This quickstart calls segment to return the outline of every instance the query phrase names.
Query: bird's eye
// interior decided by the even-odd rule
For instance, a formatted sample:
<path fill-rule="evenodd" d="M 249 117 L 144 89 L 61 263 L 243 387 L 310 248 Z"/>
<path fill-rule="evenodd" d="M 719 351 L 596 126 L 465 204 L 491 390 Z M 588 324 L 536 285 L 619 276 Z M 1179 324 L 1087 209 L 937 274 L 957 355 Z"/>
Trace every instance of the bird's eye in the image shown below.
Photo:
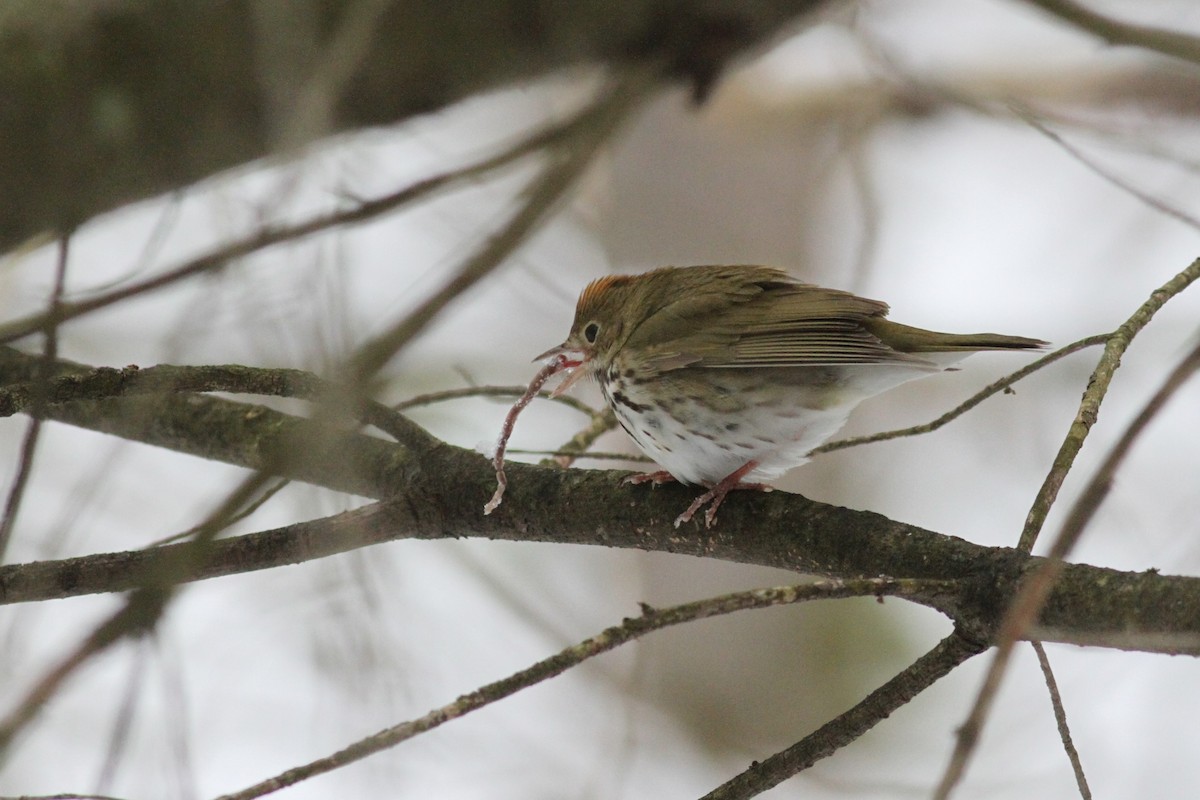
<path fill-rule="evenodd" d="M 594 344 L 600 330 L 600 325 L 595 322 L 590 322 L 583 328 L 583 336 L 589 344 Z"/>

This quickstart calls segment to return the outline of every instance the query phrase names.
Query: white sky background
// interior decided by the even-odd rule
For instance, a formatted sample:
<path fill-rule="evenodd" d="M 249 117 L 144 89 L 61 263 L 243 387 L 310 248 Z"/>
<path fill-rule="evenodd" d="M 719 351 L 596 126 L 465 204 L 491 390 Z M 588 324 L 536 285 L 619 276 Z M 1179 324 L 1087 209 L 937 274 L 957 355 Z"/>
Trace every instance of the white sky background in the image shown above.
<path fill-rule="evenodd" d="M 1059 81 L 1155 61 L 1101 46 L 1012 2 L 909 2 L 862 8 L 855 33 L 831 24 L 782 43 L 727 81 L 698 113 L 673 94 L 650 107 L 587 179 L 573 205 L 390 365 L 389 399 L 473 383 L 522 384 L 533 374 L 530 358 L 565 337 L 577 292 L 593 276 L 672 263 L 762 262 L 892 303 L 895 320 L 950 331 L 985 330 L 1042 337 L 1059 344 L 1111 329 L 1197 254 L 1197 232 L 1112 185 L 1027 124 L 959 109 L 875 122 L 830 118 L 828 101 L 855 103 L 860 87 L 899 70 L 930 85 L 979 88 L 999 79 L 1040 94 Z M 182 590 L 153 642 L 122 646 L 91 664 L 44 711 L 0 773 L 0 794 L 102 791 L 123 798 L 204 798 L 242 787 L 453 699 L 637 612 L 638 600 L 662 605 L 796 579 L 784 572 L 604 549 L 456 541 L 399 542 L 301 566 L 204 582 Z M 949 629 L 936 615 L 889 600 L 754 612 L 659 634 L 420 739 L 277 795 L 282 798 L 695 798 L 841 712 L 929 647 Z M 365 226 L 266 252 L 220 274 L 66 326 L 60 353 L 92 364 L 235 363 L 329 370 L 340 355 L 414 306 L 503 218 L 517 183 L 511 175 Z M 343 140 L 296 164 L 206 186 L 177 205 L 148 203 L 91 224 L 72 241 L 71 286 L 76 290 L 171 264 L 267 219 L 304 214 L 345 194 L 371 198 L 486 151 L 578 97 L 567 78 L 553 86 L 504 92 L 395 129 Z M 1014 545 L 1030 502 L 1069 423 L 1098 349 L 1060 363 L 934 435 L 829 455 L 787 476 L 781 487 L 991 545 Z M 239 470 L 49 424 L 9 558 L 24 561 L 134 548 L 192 525 L 242 477 Z M 1048 645 L 1084 765 L 1097 796 L 1187 798 L 1200 791 L 1200 762 L 1194 757 L 1198 667 L 1195 660 Z M 1182 391 L 1136 449 L 1074 559 L 1104 566 L 1192 574 L 1200 570 L 1197 389 Z M 763 797 L 884 798 L 929 796 L 988 659 L 961 668 L 857 743 Z M 960 798 L 1073 797 L 1074 785 L 1032 653 L 1021 648 Z M 1199 216 L 1196 124 L 1147 98 L 1141 107 L 1072 110 L 1131 136 L 1122 144 L 1064 125 L 1055 128 L 1104 168 L 1159 200 Z M 1094 464 L 1195 338 L 1200 301 L 1195 293 L 1172 300 L 1130 350 L 1092 436 L 1042 539 L 1044 547 Z M 119 602 L 103 596 L 0 609 L 0 711 Z M 864 404 L 848 430 L 861 433 L 927 421 L 1027 358 L 997 353 Z M 507 404 L 469 400 L 413 414 L 437 435 L 466 448 L 495 437 Z M 47 293 L 53 254 L 45 251 L 0 271 L 0 311 L 7 319 L 36 309 Z M 240 528 L 255 531 L 334 512 L 355 502 L 327 491 L 293 485 Z M 554 447 L 575 432 L 580 416 L 538 403 L 521 417 L 513 447 Z M 1200 29 L 1200 9 L 1188 3 L 1106 4 L 1166 28 Z M 132 729 L 108 784 L 98 783 L 120 710 L 133 684 Z M 14 418 L 0 429 L 8 484 L 25 422 Z M 896 62 L 885 69 L 865 55 L 868 41 Z M 167 238 L 147 260 L 142 253 L 161 224 Z M 625 447 L 618 430 L 599 449 Z M 1178 160 L 1137 152 L 1168 147 Z"/>

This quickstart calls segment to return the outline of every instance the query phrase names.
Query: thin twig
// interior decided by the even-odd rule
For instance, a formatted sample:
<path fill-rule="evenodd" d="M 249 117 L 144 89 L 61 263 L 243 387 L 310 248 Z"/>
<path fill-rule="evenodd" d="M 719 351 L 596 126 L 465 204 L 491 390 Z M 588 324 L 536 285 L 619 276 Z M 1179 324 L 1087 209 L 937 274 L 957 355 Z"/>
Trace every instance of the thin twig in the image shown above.
<path fill-rule="evenodd" d="M 1032 646 L 1037 656 L 1049 694 L 1060 738 L 1073 770 L 1082 800 L 1091 800 L 1092 796 L 1079 755 L 1074 743 L 1066 717 L 1066 713 L 1054 674 L 1044 647 L 1040 641 L 1031 641 Z"/>
<path fill-rule="evenodd" d="M 391 727 L 358 741 L 336 753 L 284 772 L 238 792 L 222 796 L 219 800 L 251 800 L 362 759 L 555 676 L 589 659 L 655 631 L 671 626 L 739 611 L 823 599 L 834 599 L 862 596 L 903 596 L 923 589 L 927 590 L 940 582 L 881 578 L 846 581 L 823 581 L 802 585 L 740 592 L 660 610 L 643 605 L 643 615 L 623 622 L 497 682 L 486 685 L 416 719 Z"/>
<path fill-rule="evenodd" d="M 586 451 L 582 452 L 572 449 L 549 450 L 509 449 L 508 454 L 545 456 L 544 462 L 539 462 L 539 466 L 563 466 L 563 460 L 567 460 L 567 467 L 576 460 L 621 461 L 640 463 L 655 463 L 647 456 L 626 452 Z"/>
<path fill-rule="evenodd" d="M 121 698 L 118 704 L 112 729 L 102 738 L 105 742 L 105 751 L 99 774 L 94 784 L 98 791 L 107 791 L 112 785 L 118 769 L 127 756 L 139 699 L 143 697 L 146 680 L 146 670 L 149 665 L 149 660 L 135 655 L 130 671 L 127 676 Z"/>
<path fill-rule="evenodd" d="M 1099 410 L 1123 355 L 1133 339 L 1148 323 L 1167 301 L 1180 293 L 1200 277 L 1200 259 L 1197 259 L 1155 291 L 1106 341 L 1104 350 L 1090 378 L 1076 415 L 1045 479 L 1031 506 L 1017 547 L 1025 552 L 1031 552 L 1062 485 L 1099 414 Z"/>
<path fill-rule="evenodd" d="M 520 397 L 525 391 L 527 386 L 471 386 L 422 394 L 394 404 L 389 407 L 396 411 L 402 411 L 417 407 L 458 399 L 480 397 Z M 538 398 L 560 403 L 590 416 L 596 413 L 596 409 L 569 395 L 553 396 L 551 392 L 539 392 Z"/>
<path fill-rule="evenodd" d="M 369 56 L 379 17 L 389 9 L 395 0 L 359 0 L 346 8 L 316 54 L 311 60 L 309 73 L 296 90 L 287 115 L 277 131 L 278 143 L 281 148 L 296 147 L 317 138 L 329 135 L 336 127 L 332 122 L 338 102 L 344 99 L 348 85 L 359 72 L 361 65 Z M 283 79 L 295 87 L 296 76 L 289 74 Z M 286 37 L 289 33 L 275 33 Z"/>
<path fill-rule="evenodd" d="M 1011 110 L 1027 124 L 1049 139 L 1093 173 L 1156 211 L 1183 223 L 1194 230 L 1200 230 L 1200 220 L 1177 207 L 1136 187 L 1103 167 L 1069 142 L 1061 135 L 1047 126 L 1031 112 L 1014 104 L 1010 106 Z"/>
<path fill-rule="evenodd" d="M 1054 351 L 989 385 L 972 396 L 962 403 L 929 423 L 880 433 L 838 440 L 821 445 L 810 452 L 810 456 L 882 441 L 928 433 L 938 429 L 975 407 L 989 397 L 1005 390 L 1023 378 L 1068 355 L 1091 346 L 1105 343 L 1111 334 L 1104 334 L 1084 338 Z"/>
<path fill-rule="evenodd" d="M 981 646 L 971 642 L 955 631 L 915 662 L 889 680 L 853 707 L 790 747 L 752 766 L 734 778 L 704 796 L 703 800 L 747 800 L 766 791 L 855 740 L 959 665 L 983 650 Z"/>
<path fill-rule="evenodd" d="M 6 499 L 3 518 L 0 522 L 0 564 L 4 561 L 31 473 L 42 426 L 42 414 L 34 413 L 29 421 L 22 443 L 17 472 Z M 45 339 L 42 356 L 34 373 L 30 394 L 32 407 L 36 413 L 46 405 L 46 386 L 52 375 L 58 352 L 58 330 L 56 325 L 49 325 L 44 330 Z M 60 237 L 53 285 L 47 314 L 52 317 L 61 305 L 65 284 L 71 233 L 67 232 Z"/>
<path fill-rule="evenodd" d="M 935 800 L 945 800 L 964 774 L 1004 675 L 1016 642 L 1030 628 L 1044 604 L 1064 566 L 1064 559 L 1076 543 L 1106 497 L 1117 471 L 1139 436 L 1175 393 L 1200 366 L 1200 346 L 1198 344 L 1172 372 L 1123 433 L 1093 476 L 1067 517 L 1044 562 L 1022 585 L 1002 621 L 996 637 L 996 653 L 966 721 L 959 730 L 955 749 L 935 795 Z"/>
<path fill-rule="evenodd" d="M 546 459 L 539 463 L 544 466 L 554 465 L 563 468 L 570 467 L 579 457 L 600 458 L 611 457 L 612 454 L 591 454 L 585 453 L 599 437 L 617 426 L 617 420 L 611 408 L 606 407 L 602 410 L 593 413 L 589 424 L 576 434 L 557 451 L 550 454 L 551 458 Z M 651 461 L 648 457 L 625 455 L 622 460 L 639 461 Z"/>

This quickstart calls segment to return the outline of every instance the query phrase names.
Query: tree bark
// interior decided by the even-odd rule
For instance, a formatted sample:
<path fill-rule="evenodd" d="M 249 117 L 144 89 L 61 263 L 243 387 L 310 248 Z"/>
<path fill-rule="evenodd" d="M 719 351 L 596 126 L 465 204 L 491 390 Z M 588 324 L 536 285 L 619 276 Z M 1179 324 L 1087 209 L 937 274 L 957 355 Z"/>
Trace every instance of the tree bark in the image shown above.
<path fill-rule="evenodd" d="M 385 502 L 334 517 L 215 543 L 207 561 L 188 577 L 198 579 L 279 566 L 390 540 L 470 537 L 624 547 L 711 557 L 839 578 L 888 576 L 949 582 L 915 599 L 950 616 L 967 636 L 989 643 L 1023 577 L 1043 562 L 1014 549 L 984 547 L 867 512 L 832 506 L 783 492 L 737 494 L 728 501 L 714 530 L 694 524 L 675 529 L 671 522 L 693 497 L 695 488 L 668 485 L 658 488 L 622 486 L 623 472 L 595 470 L 568 470 L 509 464 L 509 490 L 495 515 L 481 512 L 496 483 L 491 462 L 478 454 L 441 442 L 410 422 L 389 426 L 395 443 L 253 405 L 185 391 L 160 393 L 172 384 L 168 370 L 152 382 L 120 379 L 129 370 L 101 372 L 60 362 L 58 373 L 83 377 L 98 374 L 107 398 L 47 403 L 45 418 L 251 469 L 270 469 L 286 477 Z M 1043 640 L 1156 652 L 1200 654 L 1200 579 L 1068 564 L 1029 636 Z M 23 602 L 135 588 L 171 550 L 160 549 L 0 567 L 0 602 Z M 30 380 L 39 358 L 0 347 L 0 409 Z M 83 396 L 96 397 L 97 386 L 80 379 Z"/>

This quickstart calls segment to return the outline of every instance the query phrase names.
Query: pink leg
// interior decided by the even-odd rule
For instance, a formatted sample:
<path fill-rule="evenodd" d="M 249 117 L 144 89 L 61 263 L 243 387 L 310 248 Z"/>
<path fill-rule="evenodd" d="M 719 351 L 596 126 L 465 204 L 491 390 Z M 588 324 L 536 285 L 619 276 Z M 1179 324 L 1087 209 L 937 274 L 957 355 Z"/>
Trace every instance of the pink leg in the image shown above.
<path fill-rule="evenodd" d="M 705 528 L 712 528 L 715 523 L 717 510 L 731 490 L 743 490 L 772 491 L 772 487 L 766 484 L 741 482 L 741 478 L 757 467 L 758 462 L 751 460 L 724 478 L 703 494 L 697 497 L 685 511 L 676 518 L 674 525 L 677 529 L 682 523 L 690 521 L 696 512 L 706 504 L 710 504 L 705 514 Z"/>

